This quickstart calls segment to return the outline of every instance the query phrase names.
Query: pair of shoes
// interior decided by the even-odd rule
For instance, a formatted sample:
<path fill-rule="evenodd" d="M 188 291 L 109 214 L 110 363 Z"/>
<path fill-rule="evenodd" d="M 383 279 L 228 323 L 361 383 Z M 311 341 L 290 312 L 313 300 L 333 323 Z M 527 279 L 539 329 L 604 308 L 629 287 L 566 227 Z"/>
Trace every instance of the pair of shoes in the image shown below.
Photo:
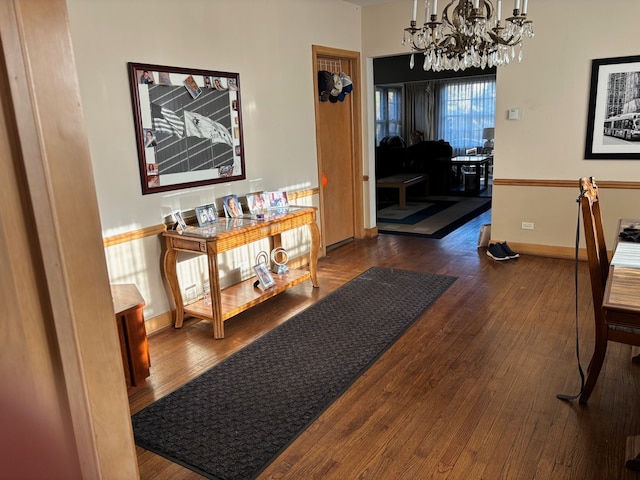
<path fill-rule="evenodd" d="M 509 260 L 509 257 L 502 247 L 500 243 L 493 243 L 488 246 L 486 253 L 487 255 L 495 260 L 500 261 Z"/>
<path fill-rule="evenodd" d="M 518 258 L 519 254 L 511 249 L 505 241 L 501 243 L 494 243 L 489 245 L 486 254 L 495 260 L 500 261 Z"/>
<path fill-rule="evenodd" d="M 518 258 L 520 254 L 514 251 L 508 246 L 506 242 L 502 242 L 497 244 L 501 246 L 501 247 L 503 251 L 507 254 L 508 258 L 513 259 Z"/>

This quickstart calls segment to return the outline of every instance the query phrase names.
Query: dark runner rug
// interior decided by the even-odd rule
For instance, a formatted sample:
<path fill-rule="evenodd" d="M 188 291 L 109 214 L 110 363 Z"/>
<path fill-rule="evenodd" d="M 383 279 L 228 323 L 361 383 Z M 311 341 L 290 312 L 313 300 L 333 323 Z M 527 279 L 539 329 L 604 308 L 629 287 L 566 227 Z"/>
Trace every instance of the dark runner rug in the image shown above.
<path fill-rule="evenodd" d="M 208 478 L 223 480 L 253 479 L 268 465 L 369 367 L 457 278 L 449 276 L 373 267 L 179 389 L 152 404 L 132 417 L 135 441 L 141 447 L 159 454 Z"/>
<path fill-rule="evenodd" d="M 427 238 L 441 239 L 463 225 L 491 208 L 491 197 L 436 197 L 419 202 L 407 202 L 406 206 L 402 208 L 395 204 L 377 211 L 377 225 L 379 233 L 419 236 Z"/>

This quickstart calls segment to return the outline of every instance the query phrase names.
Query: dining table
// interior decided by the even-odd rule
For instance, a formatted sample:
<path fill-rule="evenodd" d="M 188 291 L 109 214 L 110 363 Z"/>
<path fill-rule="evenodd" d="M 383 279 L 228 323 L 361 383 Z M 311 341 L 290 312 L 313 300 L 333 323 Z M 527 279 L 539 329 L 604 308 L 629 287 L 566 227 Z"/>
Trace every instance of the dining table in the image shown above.
<path fill-rule="evenodd" d="M 617 322 L 622 322 L 631 326 L 640 324 L 640 242 L 627 240 L 620 237 L 621 232 L 638 230 L 640 233 L 640 219 L 621 218 L 618 222 L 614 251 L 605 288 L 602 307 L 607 318 L 611 319 L 615 318 Z M 626 447 L 626 467 L 631 470 L 640 472 L 640 435 L 632 435 L 627 438 Z M 640 354 L 633 358 L 633 363 L 640 364 Z M 634 236 L 627 236 L 628 239 Z"/>

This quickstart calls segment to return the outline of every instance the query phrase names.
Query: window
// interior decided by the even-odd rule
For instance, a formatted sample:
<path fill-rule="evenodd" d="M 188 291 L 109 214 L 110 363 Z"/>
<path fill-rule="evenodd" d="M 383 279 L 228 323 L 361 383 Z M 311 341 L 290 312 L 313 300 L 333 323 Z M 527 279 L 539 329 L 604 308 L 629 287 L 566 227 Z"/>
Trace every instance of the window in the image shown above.
<path fill-rule="evenodd" d="M 439 90 L 438 127 L 438 137 L 447 141 L 452 145 L 454 155 L 464 155 L 466 148 L 482 147 L 486 141 L 483 137 L 483 129 L 493 127 L 495 123 L 495 111 L 496 93 L 495 76 L 483 77 L 468 78 L 444 81 Z"/>
<path fill-rule="evenodd" d="M 402 136 L 402 126 L 401 122 L 402 114 L 402 91 L 400 87 L 376 87 L 375 98 L 376 120 L 376 144 L 378 145 L 383 138 L 387 136 Z"/>

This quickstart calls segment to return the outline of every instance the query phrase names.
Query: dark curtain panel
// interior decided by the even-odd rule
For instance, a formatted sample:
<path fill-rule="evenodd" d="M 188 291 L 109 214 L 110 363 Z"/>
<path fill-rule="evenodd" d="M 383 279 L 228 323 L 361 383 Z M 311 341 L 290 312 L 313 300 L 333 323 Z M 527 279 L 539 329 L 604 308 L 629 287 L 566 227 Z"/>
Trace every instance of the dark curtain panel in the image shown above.
<path fill-rule="evenodd" d="M 426 82 L 415 82 L 404 84 L 404 104 L 403 109 L 404 115 L 403 124 L 405 125 L 406 139 L 408 143 L 415 143 L 413 136 L 413 132 L 421 132 L 423 140 L 436 140 L 436 99 L 437 81 L 430 81 Z"/>

